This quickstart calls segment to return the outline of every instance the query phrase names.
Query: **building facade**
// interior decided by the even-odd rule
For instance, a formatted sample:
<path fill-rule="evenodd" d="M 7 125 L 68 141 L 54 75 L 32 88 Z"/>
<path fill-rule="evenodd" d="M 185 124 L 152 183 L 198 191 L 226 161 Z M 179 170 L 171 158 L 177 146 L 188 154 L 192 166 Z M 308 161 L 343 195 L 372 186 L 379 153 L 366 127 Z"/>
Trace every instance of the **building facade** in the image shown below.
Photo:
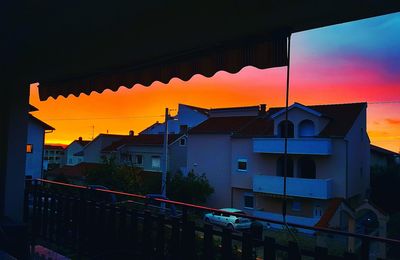
<path fill-rule="evenodd" d="M 43 177 L 43 160 L 45 136 L 46 131 L 52 131 L 55 129 L 37 118 L 30 114 L 29 113 L 28 128 L 27 141 L 26 152 L 26 156 L 25 175 L 34 179 L 41 178 Z"/>
<path fill-rule="evenodd" d="M 65 148 L 64 152 L 64 156 L 62 164 L 64 165 L 73 166 L 83 162 L 84 159 L 83 156 L 78 155 L 83 149 L 86 145 L 90 143 L 90 141 L 88 140 L 84 140 L 80 137 L 72 142 Z"/>
<path fill-rule="evenodd" d="M 195 126 L 204 121 L 208 118 L 208 114 L 209 110 L 203 108 L 182 104 L 178 104 L 178 111 L 177 115 L 168 120 L 168 132 L 172 134 L 178 134 L 185 131 Z M 165 131 L 165 123 L 157 122 L 140 132 L 139 134 L 163 134 Z"/>
<path fill-rule="evenodd" d="M 350 209 L 362 203 L 369 186 L 369 140 L 366 130 L 366 103 L 310 106 L 294 103 L 288 109 L 288 121 L 286 122 L 284 108 L 271 108 L 266 111 L 265 106 L 228 109 L 218 109 L 218 116 L 214 116 L 211 109 L 209 119 L 191 130 L 188 137 L 188 169 L 200 174 L 205 173 L 215 191 L 208 201 L 209 206 L 220 207 L 233 207 L 242 209 L 253 215 L 276 220 L 282 220 L 283 193 L 285 166 L 285 135 L 287 139 L 286 195 L 287 222 L 312 226 L 321 225 L 321 221 L 326 221 L 326 213 L 336 206 L 336 213 L 329 218 L 326 225 L 345 228 L 348 224 L 347 219 L 354 217 Z"/>
<path fill-rule="evenodd" d="M 161 172 L 164 159 L 164 151 L 163 146 L 164 138 L 163 134 L 142 134 L 134 136 L 130 136 L 114 143 L 102 150 L 105 157 L 114 158 L 117 164 L 141 168 L 145 171 L 152 172 Z M 181 171 L 182 173 L 186 173 L 187 153 L 187 136 L 184 134 L 172 134 L 168 136 L 168 164 L 167 168 L 169 172 L 174 173 Z"/>

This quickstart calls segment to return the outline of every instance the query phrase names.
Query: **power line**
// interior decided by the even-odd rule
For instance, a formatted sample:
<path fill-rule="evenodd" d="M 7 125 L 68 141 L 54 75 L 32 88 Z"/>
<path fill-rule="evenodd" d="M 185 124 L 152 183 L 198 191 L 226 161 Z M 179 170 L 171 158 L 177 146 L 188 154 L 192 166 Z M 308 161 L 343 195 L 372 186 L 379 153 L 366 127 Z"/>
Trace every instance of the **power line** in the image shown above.
<path fill-rule="evenodd" d="M 164 116 L 162 115 L 151 115 L 149 116 L 133 116 L 115 117 L 108 117 L 90 118 L 46 118 L 48 119 L 44 118 L 43 120 L 56 121 L 66 121 L 85 120 L 109 120 L 128 119 L 136 119 L 155 118 L 159 118 Z"/>
<path fill-rule="evenodd" d="M 400 104 L 400 101 L 377 101 L 375 102 L 368 102 L 366 103 L 374 105 L 379 104 Z"/>

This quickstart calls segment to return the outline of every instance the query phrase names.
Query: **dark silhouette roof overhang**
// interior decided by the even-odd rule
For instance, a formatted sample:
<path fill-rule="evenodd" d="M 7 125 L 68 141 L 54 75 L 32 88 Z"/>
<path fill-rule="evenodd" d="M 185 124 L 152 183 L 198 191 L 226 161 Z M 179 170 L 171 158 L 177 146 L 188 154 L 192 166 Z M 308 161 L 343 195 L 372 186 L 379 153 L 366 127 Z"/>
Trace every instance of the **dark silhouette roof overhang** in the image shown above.
<path fill-rule="evenodd" d="M 167 82 L 174 76 L 188 81 L 195 73 L 210 77 L 220 70 L 235 73 L 245 66 L 254 66 L 260 69 L 287 65 L 286 36 L 291 33 L 317 28 L 400 11 L 400 2 L 396 0 L 347 0 L 325 1 L 314 0 L 298 1 L 233 1 L 223 0 L 185 1 L 181 0 L 163 1 L 158 0 L 146 1 L 135 1 L 125 0 L 116 2 L 102 1 L 35 1 L 29 0 L 22 3 L 15 1 L 6 1 L 1 4 L 2 16 L 2 24 L 7 26 L 2 31 L 2 49 L 6 50 L 2 56 L 2 62 L 7 65 L 3 71 L 9 81 L 28 83 L 39 82 L 40 96 L 42 100 L 52 97 L 83 94 L 89 94 L 93 91 L 101 92 L 107 89 L 116 90 L 121 86 L 131 87 L 137 83 L 148 86 L 155 81 Z M 24 84 L 13 84 L 22 88 Z"/>

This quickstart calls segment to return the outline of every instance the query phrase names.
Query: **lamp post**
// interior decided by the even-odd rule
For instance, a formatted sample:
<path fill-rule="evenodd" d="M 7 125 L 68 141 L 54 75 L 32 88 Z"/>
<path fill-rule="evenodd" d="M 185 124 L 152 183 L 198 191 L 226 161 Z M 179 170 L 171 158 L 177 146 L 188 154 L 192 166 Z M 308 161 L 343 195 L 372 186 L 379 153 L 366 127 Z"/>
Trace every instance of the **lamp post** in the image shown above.
<path fill-rule="evenodd" d="M 161 193 L 165 198 L 166 196 L 166 185 L 168 162 L 168 126 L 169 114 L 169 110 L 167 107 L 165 110 L 165 123 L 164 136 L 163 153 L 164 157 L 162 171 L 161 191 Z"/>

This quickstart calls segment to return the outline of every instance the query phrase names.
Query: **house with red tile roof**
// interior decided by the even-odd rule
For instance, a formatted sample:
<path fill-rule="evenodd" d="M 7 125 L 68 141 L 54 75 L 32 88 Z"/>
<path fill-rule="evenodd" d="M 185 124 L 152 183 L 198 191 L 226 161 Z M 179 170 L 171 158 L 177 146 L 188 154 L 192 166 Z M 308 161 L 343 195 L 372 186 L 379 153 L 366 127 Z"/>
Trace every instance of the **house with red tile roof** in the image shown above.
<path fill-rule="evenodd" d="M 112 134 L 106 134 L 102 133 L 97 136 L 91 141 L 87 143 L 82 141 L 82 144 L 85 144 L 82 149 L 78 152 L 74 153 L 73 156 L 83 158 L 82 162 L 93 163 L 102 163 L 104 160 L 102 150 L 113 143 L 133 135 L 131 130 L 128 135 Z"/>
<path fill-rule="evenodd" d="M 351 205 L 355 208 L 363 202 L 369 188 L 370 172 L 370 159 L 369 154 L 370 142 L 366 129 L 366 103 L 337 104 L 308 106 L 295 102 L 288 109 L 288 121 L 285 120 L 285 108 L 279 107 L 266 109 L 266 105 L 238 108 L 224 108 L 209 112 L 209 119 L 190 130 L 188 136 L 188 160 L 187 165 L 188 169 L 200 174 L 205 173 L 215 191 L 208 200 L 208 205 L 221 208 L 232 207 L 244 210 L 253 215 L 282 221 L 284 174 L 286 168 L 287 219 L 288 223 L 295 223 L 312 226 L 326 224 L 332 227 L 341 228 L 349 226 L 348 222 L 354 220 L 354 212 L 346 205 Z M 287 168 L 283 156 L 285 149 L 285 136 L 287 136 Z"/>
<path fill-rule="evenodd" d="M 102 149 L 103 155 L 109 158 L 114 158 L 116 163 L 121 165 L 125 165 L 142 168 L 144 171 L 153 172 L 161 172 L 164 155 L 163 151 L 164 135 L 162 134 L 140 134 L 138 135 L 125 137 Z M 168 172 L 175 173 L 180 171 L 186 174 L 187 150 L 186 141 L 188 137 L 184 134 L 168 134 Z"/>

